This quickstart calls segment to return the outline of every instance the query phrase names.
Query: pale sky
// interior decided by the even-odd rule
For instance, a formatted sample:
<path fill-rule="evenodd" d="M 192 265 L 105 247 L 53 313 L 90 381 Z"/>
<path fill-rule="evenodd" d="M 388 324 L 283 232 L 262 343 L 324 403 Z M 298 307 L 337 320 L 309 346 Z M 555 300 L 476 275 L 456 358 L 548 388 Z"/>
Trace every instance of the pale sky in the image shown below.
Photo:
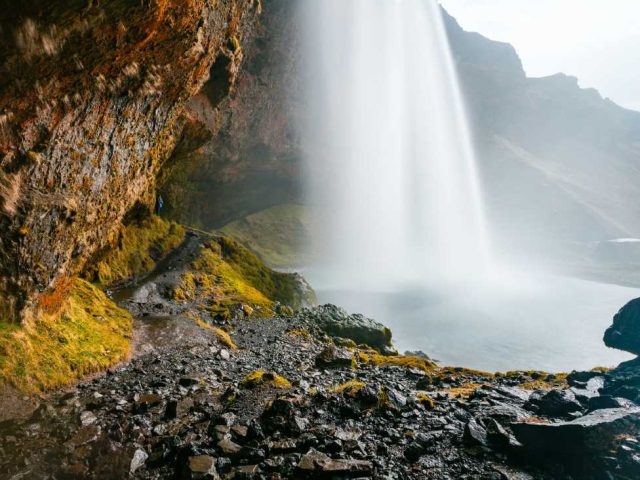
<path fill-rule="evenodd" d="M 537 77 L 561 72 L 578 77 L 581 87 L 596 87 L 604 97 L 608 97 L 622 106 L 640 111 L 640 0 L 440 0 L 441 4 L 456 18 L 465 30 L 478 32 L 489 38 L 510 43 L 515 47 L 523 63 L 528 76 Z"/>

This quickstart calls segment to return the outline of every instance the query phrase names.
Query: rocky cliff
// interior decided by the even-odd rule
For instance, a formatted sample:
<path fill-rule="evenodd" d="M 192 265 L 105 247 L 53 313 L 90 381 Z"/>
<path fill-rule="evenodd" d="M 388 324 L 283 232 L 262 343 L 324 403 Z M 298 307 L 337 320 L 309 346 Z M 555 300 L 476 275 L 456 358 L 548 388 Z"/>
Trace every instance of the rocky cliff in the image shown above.
<path fill-rule="evenodd" d="M 222 98 L 235 81 L 242 56 L 241 42 L 251 29 L 261 8 L 260 0 L 150 0 L 116 0 L 106 1 L 54 0 L 49 2 L 25 1 L 3 9 L 0 18 L 0 314 L 3 319 L 25 318 L 36 307 L 54 309 L 70 283 L 69 279 L 79 271 L 96 252 L 109 245 L 123 217 L 137 204 L 154 205 L 156 175 L 167 156 L 172 152 L 188 119 L 184 106 L 211 76 L 218 83 L 210 84 L 212 93 Z"/>
<path fill-rule="evenodd" d="M 161 174 L 161 191 L 166 201 L 166 212 L 172 219 L 205 228 L 214 228 L 259 210 L 297 199 L 300 185 L 298 181 L 301 151 L 300 141 L 295 132 L 295 125 L 299 118 L 299 95 L 300 83 L 295 71 L 298 61 L 296 42 L 295 2 L 288 0 L 271 0 L 266 2 L 256 31 L 243 49 L 245 61 L 237 79 L 233 94 L 219 102 L 215 85 L 217 80 L 213 78 L 191 102 L 189 108 L 197 122 L 184 136 L 172 159 Z"/>

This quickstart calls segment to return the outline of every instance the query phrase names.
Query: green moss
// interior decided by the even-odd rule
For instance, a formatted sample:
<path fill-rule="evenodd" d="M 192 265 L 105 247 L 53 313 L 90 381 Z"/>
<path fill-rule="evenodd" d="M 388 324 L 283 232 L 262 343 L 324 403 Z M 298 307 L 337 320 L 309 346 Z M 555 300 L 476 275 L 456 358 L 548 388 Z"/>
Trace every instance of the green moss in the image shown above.
<path fill-rule="evenodd" d="M 416 402 L 422 405 L 428 409 L 432 411 L 435 407 L 435 402 L 427 393 L 423 392 L 418 392 L 416 396 Z"/>
<path fill-rule="evenodd" d="M 89 278 L 104 286 L 112 285 L 152 271 L 158 261 L 174 249 L 183 241 L 185 234 L 184 228 L 174 222 L 168 222 L 156 216 L 150 216 L 139 222 L 123 227 L 116 245 L 102 260 L 97 263 L 89 273 Z"/>
<path fill-rule="evenodd" d="M 269 372 L 262 370 L 257 370 L 248 375 L 240 382 L 240 386 L 244 388 L 254 388 L 260 385 L 270 385 L 277 388 L 288 389 L 292 387 L 291 383 L 285 378 L 274 372 Z"/>
<path fill-rule="evenodd" d="M 310 243 L 311 231 L 309 216 L 302 205 L 284 204 L 267 209 L 226 225 L 221 230 L 224 234 L 232 237 L 255 252 L 269 266 L 275 268 L 291 268 L 305 263 L 304 247 Z"/>
<path fill-rule="evenodd" d="M 59 313 L 52 315 L 45 315 L 22 326 L 0 323 L 0 379 L 26 392 L 40 392 L 72 382 L 88 374 L 100 371 L 122 360 L 128 355 L 132 328 L 132 319 L 129 313 L 119 308 L 100 290 L 86 281 L 78 279 L 73 282 L 68 299 L 64 302 Z"/>
<path fill-rule="evenodd" d="M 339 393 L 349 397 L 355 397 L 360 390 L 366 386 L 366 383 L 359 380 L 351 380 L 342 384 L 335 386 L 330 389 L 330 392 L 335 393 Z"/>
<path fill-rule="evenodd" d="M 308 296 L 312 294 L 301 288 L 300 279 L 296 275 L 276 272 L 268 268 L 253 253 L 230 238 L 220 237 L 207 243 L 191 266 L 192 271 L 183 275 L 180 283 L 174 291 L 174 297 L 178 300 L 194 300 L 208 303 L 203 308 L 216 315 L 226 316 L 232 306 L 236 305 L 249 315 L 254 315 L 253 307 L 259 307 L 261 315 L 272 315 L 277 302 L 287 304 L 297 308 L 309 301 Z"/>

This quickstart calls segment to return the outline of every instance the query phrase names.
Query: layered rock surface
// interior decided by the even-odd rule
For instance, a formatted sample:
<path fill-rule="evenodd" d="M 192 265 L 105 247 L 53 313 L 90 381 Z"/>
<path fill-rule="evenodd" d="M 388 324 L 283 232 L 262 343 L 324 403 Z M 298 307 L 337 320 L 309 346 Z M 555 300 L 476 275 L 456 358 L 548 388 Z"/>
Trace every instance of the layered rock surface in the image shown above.
<path fill-rule="evenodd" d="M 183 105 L 206 81 L 213 64 L 215 74 L 227 79 L 218 93 L 222 97 L 235 78 L 241 56 L 240 40 L 253 23 L 261 4 L 252 0 L 138 2 L 131 0 L 107 2 L 23 2 L 1 12 L 0 85 L 0 316 L 16 320 L 27 307 L 34 307 L 42 295 L 63 295 L 65 279 L 77 273 L 98 250 L 108 245 L 124 215 L 138 202 L 153 206 L 156 174 L 166 157 L 172 152 L 185 122 Z"/>

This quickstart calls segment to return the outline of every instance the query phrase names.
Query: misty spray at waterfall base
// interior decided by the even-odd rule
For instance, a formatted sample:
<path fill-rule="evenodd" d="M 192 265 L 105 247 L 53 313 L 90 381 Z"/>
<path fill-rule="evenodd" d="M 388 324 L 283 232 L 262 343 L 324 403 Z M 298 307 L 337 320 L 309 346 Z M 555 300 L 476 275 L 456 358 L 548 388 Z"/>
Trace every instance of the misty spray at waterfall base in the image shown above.
<path fill-rule="evenodd" d="M 372 316 L 390 326 L 400 349 L 424 350 L 443 362 L 493 370 L 520 368 L 543 368 L 554 370 L 610 365 L 628 357 L 602 347 L 601 334 L 618 308 L 634 296 L 630 289 L 541 274 L 499 274 L 500 252 L 490 252 L 490 234 L 486 224 L 478 162 L 475 158 L 465 110 L 439 7 L 435 0 L 386 0 L 373 3 L 367 0 L 329 0 L 303 3 L 300 7 L 306 75 L 304 85 L 309 109 L 302 129 L 307 155 L 305 166 L 307 200 L 317 221 L 310 255 L 314 262 L 306 274 L 323 300 Z"/>

